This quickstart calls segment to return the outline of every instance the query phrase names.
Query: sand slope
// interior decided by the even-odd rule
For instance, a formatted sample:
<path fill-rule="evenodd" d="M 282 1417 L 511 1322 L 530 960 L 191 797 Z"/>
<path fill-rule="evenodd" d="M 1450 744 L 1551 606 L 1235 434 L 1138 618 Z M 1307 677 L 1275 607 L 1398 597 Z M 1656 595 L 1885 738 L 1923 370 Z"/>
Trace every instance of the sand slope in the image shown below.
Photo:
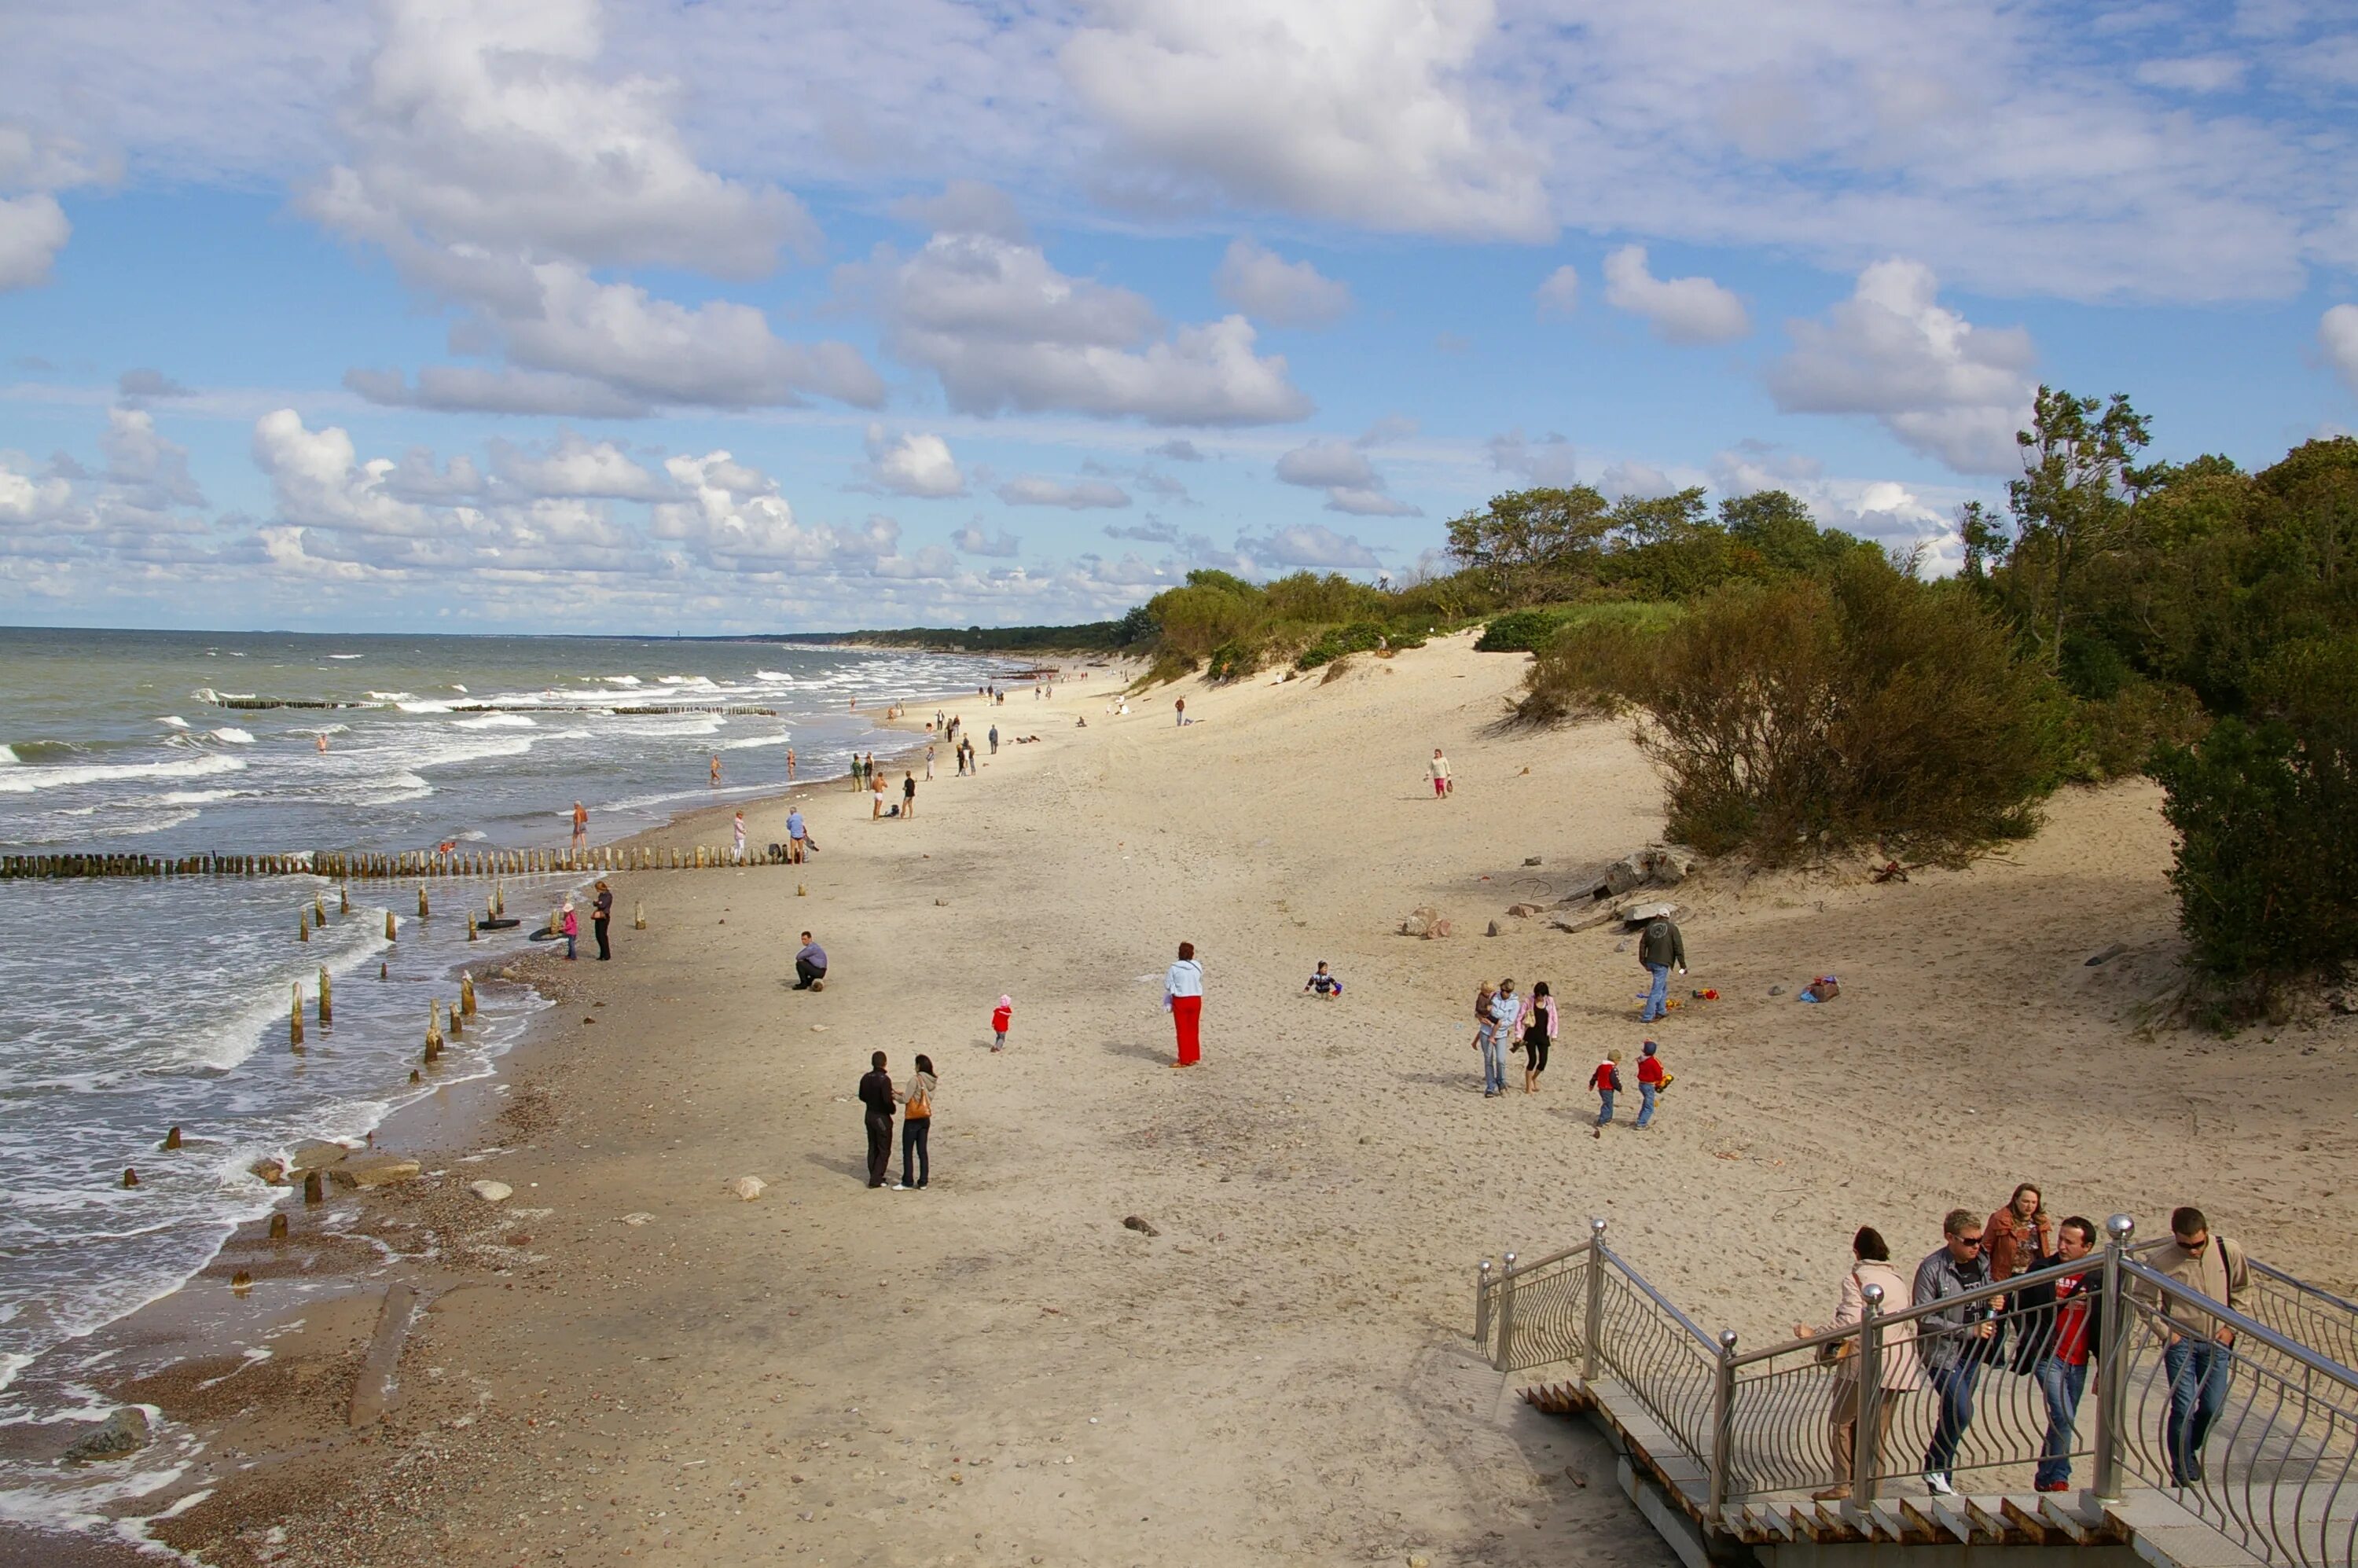
<path fill-rule="evenodd" d="M 848 788 L 811 798 L 824 852 L 809 869 L 622 880 L 651 917 L 610 966 L 573 965 L 546 1041 L 521 1060 L 506 1153 L 449 1171 L 513 1183 L 523 1215 L 444 1209 L 445 1288 L 405 1358 L 405 1397 L 374 1447 L 287 1479 L 235 1482 L 175 1527 L 200 1541 L 290 1511 L 284 1562 L 439 1561 L 619 1563 L 666 1549 L 697 1562 L 1242 1563 L 1669 1562 L 1584 1432 L 1522 1413 L 1466 1344 L 1476 1258 L 1568 1245 L 1602 1214 L 1617 1246 L 1704 1323 L 1764 1344 L 1795 1317 L 1824 1315 L 1855 1226 L 1877 1223 L 1909 1260 L 1931 1249 L 1948 1206 L 1996 1207 L 2017 1179 L 2042 1180 L 2058 1212 L 2163 1214 L 2193 1200 L 2261 1255 L 2352 1281 L 2350 1027 L 2257 1032 L 2234 1044 L 2135 1027 L 2175 951 L 2156 796 L 2140 784 L 2060 797 L 2040 837 L 1976 868 L 1877 887 L 1849 874 L 1710 875 L 1679 891 L 1696 985 L 1723 993 L 1653 1029 L 1680 1080 L 1654 1132 L 1590 1136 L 1586 1071 L 1607 1046 L 1636 1055 L 1639 968 L 1610 929 L 1568 935 L 1502 914 L 1659 833 L 1659 786 L 1620 725 L 1499 731 L 1524 663 L 1451 639 L 1320 682 L 1180 688 L 1199 724 L 1174 727 L 1165 691 L 1115 721 L 1084 686 L 969 718 L 1044 741 L 1003 747 L 979 778 L 925 785 L 914 822 L 873 824 Z M 866 1191 L 854 1086 L 870 1050 L 931 1053 L 942 1074 L 929 1192 Z M 1551 981 L 1565 1027 L 1544 1093 L 1483 1099 L 1466 1014 L 1478 980 Z M 1206 964 L 1206 1065 L 1174 1073 L 1158 978 L 1183 937 Z M 817 929 L 836 965 L 824 996 L 788 991 L 795 932 Z M 1458 922 L 1446 941 L 1397 935 L 1399 917 L 1430 903 Z M 1766 994 L 1831 969 L 1845 994 L 1825 1008 Z M 1433 802 L 1421 770 L 1436 743 L 1456 764 L 1455 798 Z M 1003 989 L 1018 1002 L 1011 1050 L 989 1054 L 990 1005 Z M 1339 1002 L 1298 994 L 1320 957 L 1348 982 Z M 783 837 L 781 804 L 748 813 L 757 842 Z M 773 1184 L 752 1205 L 720 1191 L 743 1172 Z M 2082 960 L 2115 941 L 2130 954 L 2097 970 Z"/>

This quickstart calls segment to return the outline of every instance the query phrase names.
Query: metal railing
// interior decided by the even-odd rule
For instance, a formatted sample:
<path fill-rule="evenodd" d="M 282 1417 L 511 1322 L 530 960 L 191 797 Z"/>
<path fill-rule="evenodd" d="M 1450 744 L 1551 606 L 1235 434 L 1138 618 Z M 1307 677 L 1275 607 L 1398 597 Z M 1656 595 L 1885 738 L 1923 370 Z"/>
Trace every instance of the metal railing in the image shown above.
<path fill-rule="evenodd" d="M 2139 1488 L 2158 1490 L 2248 1553 L 2279 1568 L 2345 1568 L 2358 1558 L 2358 1373 L 2347 1350 L 2358 1338 L 2358 1307 L 2255 1260 L 2238 1311 L 2186 1288 L 2140 1260 L 2128 1217 L 2114 1217 L 2100 1251 L 1931 1302 L 1891 1307 L 1869 1282 L 1859 1322 L 1739 1356 L 1733 1332 L 1714 1339 L 1609 1249 L 1599 1219 L 1585 1244 L 1529 1264 L 1482 1265 L 1476 1290 L 1476 1340 L 1501 1372 L 1568 1363 L 1593 1390 L 1603 1381 L 1636 1402 L 1708 1479 L 1702 1493 L 1679 1499 L 1713 1529 L 1730 1502 L 1819 1498 L 1865 1511 L 1879 1498 L 2080 1489 L 2098 1507 Z"/>

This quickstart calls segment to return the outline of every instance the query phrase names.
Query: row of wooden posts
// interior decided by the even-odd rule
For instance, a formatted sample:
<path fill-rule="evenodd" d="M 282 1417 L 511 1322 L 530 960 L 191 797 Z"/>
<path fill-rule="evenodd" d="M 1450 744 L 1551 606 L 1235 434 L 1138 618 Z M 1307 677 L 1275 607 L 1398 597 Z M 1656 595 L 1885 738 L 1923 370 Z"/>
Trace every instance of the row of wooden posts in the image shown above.
<path fill-rule="evenodd" d="M 534 849 L 471 851 L 446 855 L 432 851 L 385 853 L 317 851 L 295 854 L 234 855 L 209 853 L 191 856 L 38 854 L 0 856 L 0 880 L 135 877 L 242 877 L 290 874 L 319 875 L 345 881 L 459 878 L 602 871 L 642 871 L 785 864 L 782 847 L 749 848 L 741 862 L 721 846 L 601 848 L 575 850 Z"/>

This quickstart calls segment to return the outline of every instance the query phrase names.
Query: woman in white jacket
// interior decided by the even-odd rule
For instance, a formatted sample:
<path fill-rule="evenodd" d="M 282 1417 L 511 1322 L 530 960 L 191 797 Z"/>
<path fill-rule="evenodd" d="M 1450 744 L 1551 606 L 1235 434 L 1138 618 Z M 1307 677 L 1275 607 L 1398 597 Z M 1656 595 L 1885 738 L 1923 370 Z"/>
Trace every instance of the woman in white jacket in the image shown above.
<path fill-rule="evenodd" d="M 1875 1284 L 1882 1290 L 1879 1315 L 1900 1314 L 1913 1304 L 1909 1281 L 1890 1264 L 1888 1246 L 1877 1229 L 1863 1226 L 1854 1237 L 1854 1265 L 1842 1281 L 1836 1314 L 1828 1325 L 1795 1325 L 1796 1338 L 1856 1328 L 1864 1318 L 1865 1287 Z M 1859 1386 L 1855 1338 L 1836 1342 L 1836 1372 L 1829 1410 L 1829 1439 L 1834 1463 L 1835 1484 L 1812 1494 L 1815 1500 L 1841 1500 L 1850 1498 L 1859 1418 Z M 1880 1393 L 1870 1446 L 1880 1465 L 1883 1438 L 1889 1429 L 1891 1402 L 1897 1394 L 1920 1387 L 1921 1377 L 1912 1322 L 1887 1328 L 1880 1342 Z"/>

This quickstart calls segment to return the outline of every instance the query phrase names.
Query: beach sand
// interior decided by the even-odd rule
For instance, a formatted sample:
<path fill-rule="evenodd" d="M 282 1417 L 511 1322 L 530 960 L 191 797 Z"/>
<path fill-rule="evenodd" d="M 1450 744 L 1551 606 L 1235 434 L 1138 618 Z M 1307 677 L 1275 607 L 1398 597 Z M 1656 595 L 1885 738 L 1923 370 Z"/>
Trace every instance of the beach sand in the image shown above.
<path fill-rule="evenodd" d="M 153 1397 L 207 1437 L 211 1493 L 157 1530 L 216 1563 L 1671 1563 L 1585 1428 L 1529 1412 L 1468 1343 L 1476 1260 L 1570 1246 L 1601 1215 L 1615 1246 L 1705 1325 L 1759 1346 L 1829 1312 L 1855 1227 L 1877 1224 L 1906 1260 L 1931 1249 L 1948 1207 L 1991 1210 L 2030 1178 L 2058 1214 L 2132 1211 L 2154 1235 L 2175 1203 L 2198 1202 L 2255 1253 L 2343 1289 L 2358 1278 L 2351 1180 L 2358 1021 L 2325 1018 L 2223 1040 L 2151 1022 L 2178 953 L 2157 794 L 2140 783 L 2059 795 L 2039 837 L 1968 868 L 1875 885 L 1861 862 L 1749 877 L 1715 868 L 1676 889 L 1695 987 L 1720 992 L 1643 1030 L 1634 1021 L 1644 976 L 1614 927 L 1568 935 L 1504 911 L 1574 892 L 1582 872 L 1660 835 L 1660 784 L 1621 724 L 1501 729 L 1527 658 L 1474 654 L 1464 637 L 1282 684 L 1164 687 L 1109 719 L 1109 682 L 953 708 L 1007 742 L 968 780 L 942 762 L 912 822 L 878 822 L 841 782 L 805 797 L 822 852 L 810 866 L 618 878 L 617 961 L 528 966 L 557 1000 L 477 1117 L 400 1129 L 439 1176 L 371 1197 L 357 1223 L 425 1292 L 387 1416 L 358 1430 L 343 1415 L 376 1314 L 312 1312 L 269 1360 L 194 1397 L 202 1361 Z M 876 1048 L 900 1078 L 921 1050 L 940 1071 L 928 1191 L 867 1190 L 855 1084 Z M 1551 981 L 1564 1022 L 1542 1094 L 1482 1098 L 1467 1014 L 1479 980 Z M 1678 1077 L 1653 1130 L 1591 1136 L 1590 1065 L 1651 1035 Z M 1184 938 L 1206 965 L 1205 1064 L 1175 1073 L 1159 978 Z M 789 989 L 802 928 L 831 954 L 823 994 Z M 1456 795 L 1433 801 L 1422 768 L 1435 744 L 1453 760 Z M 1419 904 L 1455 921 L 1447 939 L 1398 934 Z M 1838 1001 L 1800 1006 L 1792 992 L 1819 972 L 1842 978 Z M 1347 983 L 1337 1001 L 1299 994 L 1320 958 Z M 781 801 L 748 810 L 754 843 L 784 838 Z M 990 1053 L 991 1003 L 1016 999 L 1009 1050 Z M 720 842 L 727 814 L 655 837 Z M 517 1190 L 495 1209 L 462 1191 L 486 1176 Z M 753 1203 L 723 1190 L 744 1173 L 769 1184 Z"/>

